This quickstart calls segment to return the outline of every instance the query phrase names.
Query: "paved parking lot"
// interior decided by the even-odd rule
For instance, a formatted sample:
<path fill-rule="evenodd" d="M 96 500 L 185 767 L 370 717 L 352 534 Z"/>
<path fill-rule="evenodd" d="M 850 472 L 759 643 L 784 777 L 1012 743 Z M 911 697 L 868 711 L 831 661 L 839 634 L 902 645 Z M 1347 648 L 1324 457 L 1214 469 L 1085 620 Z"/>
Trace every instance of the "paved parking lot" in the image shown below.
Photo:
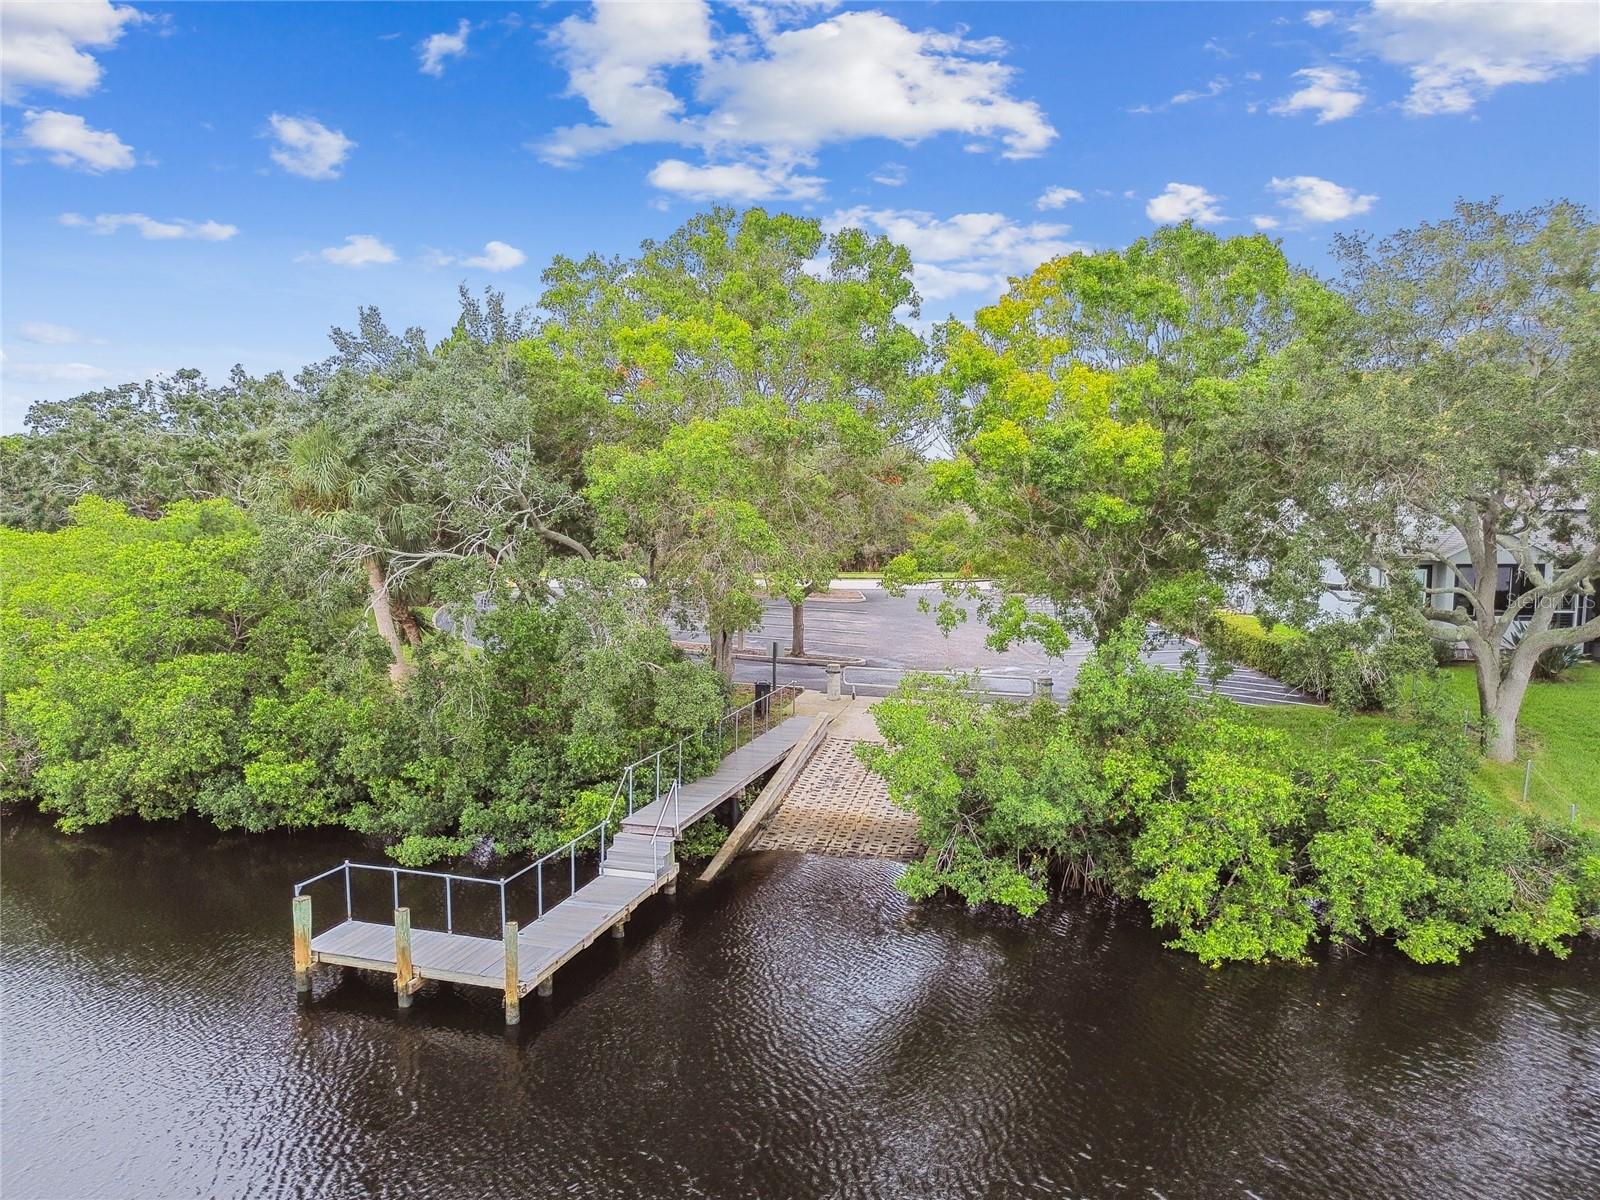
<path fill-rule="evenodd" d="M 809 658 L 859 660 L 870 670 L 846 670 L 846 689 L 861 695 L 883 695 L 893 690 L 902 672 L 916 670 L 982 670 L 988 685 L 1008 694 L 1011 690 L 1000 677 L 1016 677 L 1018 694 L 1030 694 L 1029 682 L 1049 676 L 1059 699 L 1069 691 L 1088 649 L 1076 644 L 1061 658 L 1053 658 L 1035 645 L 1022 645 L 1000 653 L 985 646 L 986 627 L 969 613 L 969 619 L 947 637 L 935 623 L 933 614 L 921 611 L 919 600 L 924 596 L 934 603 L 943 598 L 938 589 L 896 597 L 878 588 L 849 586 L 844 596 L 811 597 L 805 606 L 806 648 Z M 1310 704 L 1311 698 L 1248 668 L 1236 667 L 1215 690 L 1245 704 Z M 766 655 L 775 641 L 782 655 L 790 645 L 791 609 L 785 601 L 767 603 L 760 627 L 745 634 L 744 649 Z M 1204 652 L 1181 640 L 1169 638 L 1146 652 L 1147 661 L 1176 671 L 1185 652 L 1195 653 L 1204 665 Z M 826 684 L 824 667 L 779 663 L 778 680 L 820 689 Z M 742 659 L 736 663 L 735 677 L 743 682 L 769 678 L 770 668 L 767 663 Z M 704 640 L 703 630 L 675 630 L 675 635 L 691 640 Z"/>

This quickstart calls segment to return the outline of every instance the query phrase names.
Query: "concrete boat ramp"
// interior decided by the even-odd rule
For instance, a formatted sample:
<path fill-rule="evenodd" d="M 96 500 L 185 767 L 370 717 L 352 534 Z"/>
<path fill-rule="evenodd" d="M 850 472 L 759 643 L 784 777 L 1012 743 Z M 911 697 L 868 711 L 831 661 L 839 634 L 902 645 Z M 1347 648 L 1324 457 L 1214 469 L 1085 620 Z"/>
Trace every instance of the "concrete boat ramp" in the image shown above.
<path fill-rule="evenodd" d="M 296 991 L 309 996 L 313 968 L 326 963 L 394 975 L 398 1003 L 405 1008 L 426 979 L 502 991 L 507 1024 L 518 1023 L 520 998 L 535 990 L 548 996 L 557 970 L 607 932 L 619 938 L 631 913 L 658 892 L 674 893 L 679 873 L 673 846 L 683 832 L 803 747 L 802 754 L 815 747 L 811 719 L 792 715 L 797 688 L 782 688 L 725 716 L 717 726 L 626 767 L 610 815 L 590 830 L 511 875 L 496 879 L 347 862 L 296 884 L 293 905 Z M 393 901 L 393 922 L 355 919 L 355 879 L 363 874 L 389 876 Z M 411 909 L 401 903 L 403 881 L 409 894 L 421 883 L 443 900 L 443 929 L 412 927 Z M 480 909 L 498 901 L 500 938 L 456 932 L 457 910 L 464 900 Z M 714 771 L 694 780 L 681 778 L 685 752 L 710 746 L 713 737 L 720 758 Z M 336 922 L 318 933 L 314 927 L 313 894 L 342 914 Z"/>

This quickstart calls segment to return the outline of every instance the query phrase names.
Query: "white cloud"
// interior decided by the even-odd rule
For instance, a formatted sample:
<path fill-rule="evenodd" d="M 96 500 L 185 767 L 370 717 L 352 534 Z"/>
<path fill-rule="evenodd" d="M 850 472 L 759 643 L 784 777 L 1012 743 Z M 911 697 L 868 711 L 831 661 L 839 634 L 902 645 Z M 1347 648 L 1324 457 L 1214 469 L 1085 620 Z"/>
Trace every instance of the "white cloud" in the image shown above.
<path fill-rule="evenodd" d="M 1326 123 L 1347 118 L 1357 111 L 1366 98 L 1360 87 L 1360 75 L 1347 67 L 1307 67 L 1294 73 L 1295 77 L 1307 81 L 1302 88 L 1272 105 L 1270 111 L 1275 114 L 1287 116 L 1306 111 L 1317 112 L 1317 124 Z"/>
<path fill-rule="evenodd" d="M 841 0 L 730 0 L 730 6 L 740 13 L 758 35 L 764 38 L 772 35 L 780 25 L 799 22 L 821 12 L 827 12 L 839 7 Z"/>
<path fill-rule="evenodd" d="M 1537 3 L 1473 3 L 1456 0 L 1378 0 L 1351 25 L 1360 43 L 1383 60 L 1409 69 L 1413 84 L 1403 107 L 1411 115 L 1463 114 L 1502 85 L 1543 82 L 1581 70 L 1600 53 L 1600 8 L 1591 0 Z"/>
<path fill-rule="evenodd" d="M 60 384 L 78 384 L 89 383 L 106 378 L 109 372 L 91 364 L 79 362 L 63 363 L 16 363 L 7 361 L 4 367 L 5 373 L 32 382 Z"/>
<path fill-rule="evenodd" d="M 461 260 L 464 266 L 496 273 L 513 269 L 522 265 L 527 261 L 527 255 L 521 250 L 502 241 L 492 240 L 485 244 L 483 254 Z"/>
<path fill-rule="evenodd" d="M 1211 80 L 1203 90 L 1188 90 L 1178 93 L 1171 97 L 1168 103 L 1172 105 L 1182 105 L 1205 99 L 1213 98 L 1228 89 L 1231 85 L 1231 81 L 1223 77 L 1216 77 Z"/>
<path fill-rule="evenodd" d="M 270 152 L 271 159 L 286 171 L 306 178 L 319 180 L 338 178 L 345 160 L 357 144 L 341 131 L 330 129 L 312 117 L 292 117 L 274 113 L 268 118 L 277 144 Z"/>
<path fill-rule="evenodd" d="M 55 165 L 94 173 L 130 169 L 135 165 L 134 151 L 113 132 L 91 128 L 81 116 L 54 111 L 29 110 L 24 115 L 23 143 L 46 153 Z"/>
<path fill-rule="evenodd" d="M 471 23 L 468 19 L 460 19 L 455 33 L 434 33 L 418 44 L 419 69 L 422 73 L 437 77 L 443 76 L 445 59 L 465 56 Z"/>
<path fill-rule="evenodd" d="M 77 343 L 85 339 L 73 328 L 48 322 L 25 322 L 19 327 L 18 334 L 22 340 L 38 344 L 51 345 L 65 345 Z"/>
<path fill-rule="evenodd" d="M 586 155 L 637 142 L 693 140 L 678 121 L 685 105 L 668 86 L 667 68 L 707 64 L 713 55 L 713 39 L 709 10 L 704 3 L 629 5 L 600 0 L 589 15 L 572 15 L 561 21 L 550 38 L 568 74 L 567 95 L 583 98 L 598 122 L 556 129 L 539 148 L 548 162 L 569 163 Z"/>
<path fill-rule="evenodd" d="M 907 179 L 907 167 L 903 164 L 896 162 L 886 162 L 870 175 L 871 180 L 881 185 L 896 187 L 903 186 Z"/>
<path fill-rule="evenodd" d="M 398 257 L 393 249 L 372 234 L 354 234 L 346 237 L 343 245 L 324 248 L 317 255 L 321 260 L 335 265 L 358 268 L 371 265 L 394 263 Z"/>
<path fill-rule="evenodd" d="M 1315 176 L 1302 175 L 1286 178 L 1273 178 L 1267 186 L 1281 197 L 1280 204 L 1308 222 L 1328 222 L 1340 220 L 1369 211 L 1378 198 L 1376 195 L 1359 195 L 1354 190 Z"/>
<path fill-rule="evenodd" d="M 1210 193 L 1201 186 L 1170 181 L 1161 193 L 1148 201 L 1145 210 L 1148 218 L 1162 224 L 1176 223 L 1191 220 L 1199 224 L 1216 224 L 1227 220 L 1218 206 L 1223 198 Z"/>
<path fill-rule="evenodd" d="M 1311 9 L 1304 14 L 1303 21 L 1314 28 L 1321 28 L 1333 22 L 1336 18 L 1335 12 L 1327 9 Z"/>
<path fill-rule="evenodd" d="M 550 39 L 568 74 L 568 94 L 585 100 L 595 121 L 557 129 L 534 147 L 549 163 L 564 164 L 627 144 L 667 143 L 697 148 L 707 154 L 701 194 L 738 182 L 793 195 L 790 164 L 810 165 L 817 150 L 830 144 L 880 136 L 908 144 L 941 134 L 956 133 L 1015 159 L 1037 155 L 1057 136 L 1038 104 L 1010 95 L 1015 70 L 996 59 L 1004 44 L 954 33 L 915 31 L 879 11 L 849 11 L 797 28 L 778 28 L 831 4 L 742 5 L 752 33 L 728 36 L 715 29 L 705 0 L 673 4 L 635 5 L 599 0 L 591 12 L 565 18 Z M 666 174 L 687 182 L 688 176 L 674 166 Z M 728 160 L 749 170 L 730 176 Z M 796 177 L 809 193 L 809 177 Z"/>
<path fill-rule="evenodd" d="M 916 286 L 925 301 L 935 302 L 966 293 L 985 293 L 991 299 L 1005 290 L 1010 276 L 1028 273 L 1048 259 L 1087 249 L 1082 243 L 1064 240 L 1070 226 L 1045 222 L 1020 223 L 998 213 L 961 213 L 943 219 L 918 210 L 875 210 L 863 206 L 836 212 L 823 221 L 829 231 L 853 226 L 874 230 L 907 247 L 913 259 Z"/>
<path fill-rule="evenodd" d="M 1259 231 L 1269 231 L 1279 228 L 1280 222 L 1278 218 L 1268 215 L 1252 215 L 1250 219 L 1254 227 Z"/>
<path fill-rule="evenodd" d="M 83 96 L 97 88 L 103 71 L 97 60 L 82 48 L 105 49 L 114 45 L 128 26 L 147 19 L 131 6 L 115 6 L 106 0 L 87 0 L 76 3 L 6 3 L 0 27 L 0 96 L 8 103 L 18 103 L 27 91 L 38 87 L 71 96 Z"/>
<path fill-rule="evenodd" d="M 1061 209 L 1069 202 L 1080 201 L 1084 199 L 1083 194 L 1077 190 L 1061 186 L 1050 186 L 1042 193 L 1035 202 L 1035 207 L 1041 211 Z"/>
<path fill-rule="evenodd" d="M 668 159 L 657 164 L 648 175 L 648 181 L 657 188 L 696 200 L 722 200 L 747 201 L 813 199 L 821 196 L 825 180 L 813 175 L 798 174 L 795 163 L 761 164 L 742 162 L 696 166 L 677 159 Z"/>
<path fill-rule="evenodd" d="M 99 235 L 111 235 L 124 226 L 134 228 L 146 240 L 168 240 L 189 239 L 209 241 L 224 241 L 232 238 L 239 232 L 236 226 L 211 220 L 199 221 L 178 218 L 166 221 L 156 220 L 142 213 L 100 214 L 91 219 L 77 213 L 68 212 L 61 215 L 58 222 L 69 227 L 87 228 Z"/>

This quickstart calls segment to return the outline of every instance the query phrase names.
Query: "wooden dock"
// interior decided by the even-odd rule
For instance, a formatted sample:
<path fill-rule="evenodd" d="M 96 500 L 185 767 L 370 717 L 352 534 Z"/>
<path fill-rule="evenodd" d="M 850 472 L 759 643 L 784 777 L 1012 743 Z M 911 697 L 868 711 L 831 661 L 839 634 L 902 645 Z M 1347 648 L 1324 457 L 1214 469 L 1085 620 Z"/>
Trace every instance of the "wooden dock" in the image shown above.
<path fill-rule="evenodd" d="M 608 931 L 619 938 L 632 912 L 657 892 L 674 893 L 679 872 L 672 845 L 685 830 L 783 761 L 813 726 L 803 716 L 779 720 L 773 715 L 770 728 L 733 749 L 710 775 L 682 784 L 672 783 L 667 793 L 623 818 L 616 836 L 606 843 L 607 821 L 598 826 L 599 875 L 546 909 L 541 867 L 538 915 L 524 927 L 507 918 L 506 881 L 347 863 L 297 885 L 294 906 L 296 987 L 309 996 L 311 971 L 320 964 L 337 965 L 393 975 L 399 1004 L 404 1007 L 426 979 L 503 991 L 507 1024 L 519 1021 L 519 1000 L 533 990 L 548 996 L 556 971 Z M 452 885 L 458 889 L 475 885 L 499 887 L 503 934 L 499 939 L 453 932 L 450 903 Z M 411 928 L 411 911 L 399 904 L 401 877 L 424 876 L 445 881 L 446 930 Z M 379 872 L 394 878 L 395 918 L 393 924 L 353 919 L 351 899 L 351 871 Z M 308 886 L 338 876 L 343 871 L 345 918 L 314 937 Z M 572 881 L 577 879 L 576 843 L 572 845 Z"/>

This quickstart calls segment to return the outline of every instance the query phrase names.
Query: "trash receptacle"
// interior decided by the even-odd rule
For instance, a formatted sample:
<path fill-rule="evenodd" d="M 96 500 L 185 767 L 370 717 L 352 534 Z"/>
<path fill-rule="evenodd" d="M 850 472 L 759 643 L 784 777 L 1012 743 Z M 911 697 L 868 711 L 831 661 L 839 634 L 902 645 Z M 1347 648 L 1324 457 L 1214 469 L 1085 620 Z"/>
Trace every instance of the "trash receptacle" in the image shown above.
<path fill-rule="evenodd" d="M 768 714 L 772 689 L 771 683 L 766 681 L 756 681 L 754 685 L 755 711 L 757 719 L 765 719 Z"/>

